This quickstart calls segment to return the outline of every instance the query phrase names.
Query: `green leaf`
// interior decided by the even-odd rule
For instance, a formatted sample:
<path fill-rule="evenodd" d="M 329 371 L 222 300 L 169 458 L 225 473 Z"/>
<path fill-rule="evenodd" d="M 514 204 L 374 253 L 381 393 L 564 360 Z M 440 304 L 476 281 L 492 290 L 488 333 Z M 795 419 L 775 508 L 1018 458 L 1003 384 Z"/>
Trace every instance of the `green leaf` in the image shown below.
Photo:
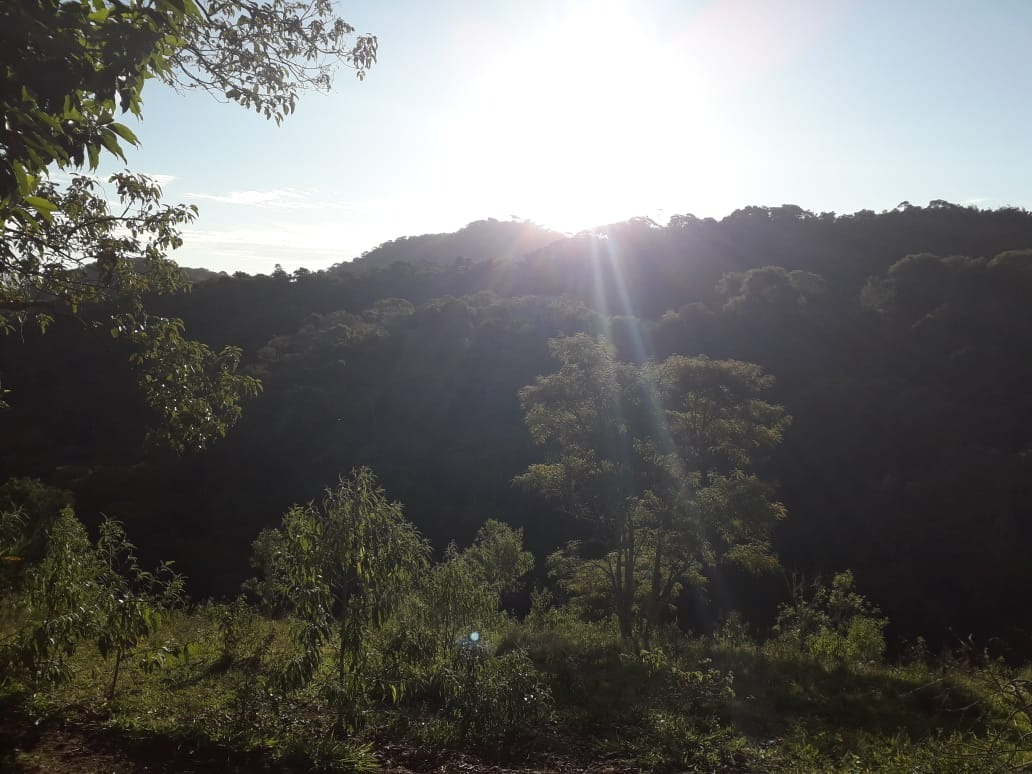
<path fill-rule="evenodd" d="M 20 194 L 25 195 L 35 187 L 35 178 L 27 174 L 22 164 L 16 163 L 12 165 L 18 188 Z"/>
<path fill-rule="evenodd" d="M 127 160 L 118 142 L 117 135 L 110 131 L 106 130 L 100 134 L 101 141 L 104 146 L 109 152 L 118 157 L 123 161 Z"/>
<path fill-rule="evenodd" d="M 113 122 L 107 127 L 120 137 L 135 146 L 139 146 L 139 141 L 135 133 L 123 124 Z"/>
<path fill-rule="evenodd" d="M 38 196 L 25 196 L 24 202 L 35 209 L 39 215 L 45 219 L 48 223 L 52 222 L 52 214 L 59 208 L 56 204 L 48 199 Z"/>
<path fill-rule="evenodd" d="M 39 222 L 26 210 L 23 208 L 17 207 L 10 211 L 11 217 L 20 222 L 25 228 L 30 230 L 39 228 Z"/>

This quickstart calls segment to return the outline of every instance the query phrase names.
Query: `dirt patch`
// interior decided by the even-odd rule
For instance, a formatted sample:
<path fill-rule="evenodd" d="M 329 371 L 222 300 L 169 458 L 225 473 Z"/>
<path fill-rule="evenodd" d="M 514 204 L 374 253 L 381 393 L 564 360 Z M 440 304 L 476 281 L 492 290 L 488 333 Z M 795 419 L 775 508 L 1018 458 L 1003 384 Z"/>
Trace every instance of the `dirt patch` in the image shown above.
<path fill-rule="evenodd" d="M 233 774 L 260 772 L 267 774 L 308 774 L 307 770 L 295 769 L 264 754 L 235 751 L 215 744 L 125 732 L 82 724 L 54 721 L 38 724 L 26 715 L 5 713 L 0 724 L 0 771 L 17 774 L 211 774 L 218 772 Z M 620 761 L 592 758 L 591 752 L 567 741 L 555 745 L 535 746 L 522 753 L 506 755 L 505 762 L 499 762 L 490 750 L 467 752 L 387 744 L 377 750 L 385 774 L 448 774 L 452 772 L 484 772 L 488 774 L 620 774 L 637 770 Z"/>
<path fill-rule="evenodd" d="M 260 756 L 232 751 L 215 745 L 197 744 L 161 737 L 120 733 L 104 729 L 93 729 L 58 723 L 35 724 L 31 719 L 17 715 L 4 717 L 0 737 L 0 770 L 20 774 L 48 774 L 55 772 L 74 774 L 125 774 L 143 772 L 154 774 L 206 774 L 210 772 L 225 772 L 232 774 L 247 772 L 268 772 L 272 774 L 295 774 L 293 770 Z"/>

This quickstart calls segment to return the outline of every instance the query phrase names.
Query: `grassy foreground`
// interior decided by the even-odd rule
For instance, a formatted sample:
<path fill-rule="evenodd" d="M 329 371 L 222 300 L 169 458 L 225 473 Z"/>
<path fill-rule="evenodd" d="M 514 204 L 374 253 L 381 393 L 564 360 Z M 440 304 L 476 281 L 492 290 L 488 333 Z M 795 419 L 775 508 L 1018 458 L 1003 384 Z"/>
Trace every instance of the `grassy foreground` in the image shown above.
<path fill-rule="evenodd" d="M 711 639 L 690 638 L 671 629 L 648 649 L 628 648 L 609 624 L 583 622 L 566 609 L 538 605 L 522 623 L 501 615 L 478 639 L 475 655 L 463 642 L 426 663 L 412 657 L 404 682 L 384 679 L 406 655 L 397 630 L 378 631 L 351 699 L 347 734 L 336 733 L 325 669 L 304 689 L 288 692 L 275 688 L 275 665 L 291 649 L 291 619 L 270 619 L 239 603 L 173 611 L 123 665 L 118 693 L 108 696 L 114 663 L 87 649 L 75 651 L 65 683 L 33 694 L 27 685 L 10 682 L 3 697 L 0 767 L 7 771 L 416 771 L 475 770 L 510 771 L 977 772 L 1018 770 L 1031 765 L 1026 674 L 995 664 L 917 658 L 898 666 L 819 657 L 802 651 L 783 636 L 755 645 L 733 624 Z"/>
<path fill-rule="evenodd" d="M 571 583 L 553 570 L 572 561 L 558 553 L 547 560 L 553 589 L 534 591 L 526 615 L 515 616 L 509 603 L 535 565 L 519 530 L 489 519 L 469 547 L 448 546 L 439 561 L 367 471 L 357 471 L 316 506 L 291 508 L 280 529 L 263 531 L 253 545 L 257 577 L 234 602 L 193 604 L 167 562 L 153 572 L 142 569 L 120 523 L 104 520 L 95 541 L 68 506 L 42 524 L 16 512 L 5 515 L 7 552 L 0 550 L 0 770 L 13 772 L 372 771 L 619 772 L 995 772 L 1032 770 L 1032 669 L 1018 669 L 970 646 L 933 658 L 920 640 L 894 662 L 886 661 L 885 618 L 855 587 L 852 572 L 837 573 L 829 582 L 793 583 L 791 599 L 779 607 L 774 626 L 760 635 L 734 613 L 705 638 L 681 631 L 669 609 L 642 616 L 643 603 L 631 599 L 635 619 L 630 634 L 614 608 L 610 586 L 593 584 L 601 560 L 578 560 Z"/>

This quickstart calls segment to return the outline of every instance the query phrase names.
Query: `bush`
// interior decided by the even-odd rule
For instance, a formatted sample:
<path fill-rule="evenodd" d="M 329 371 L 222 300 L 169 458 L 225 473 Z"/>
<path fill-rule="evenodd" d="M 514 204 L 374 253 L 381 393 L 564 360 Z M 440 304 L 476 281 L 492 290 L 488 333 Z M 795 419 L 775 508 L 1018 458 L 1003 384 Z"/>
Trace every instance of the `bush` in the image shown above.
<path fill-rule="evenodd" d="M 846 571 L 835 575 L 830 586 L 817 581 L 808 589 L 801 583 L 794 583 L 792 602 L 781 606 L 774 629 L 777 644 L 787 645 L 826 664 L 859 666 L 881 661 L 885 651 L 884 630 L 888 622 L 868 600 L 855 591 L 853 573 Z"/>
<path fill-rule="evenodd" d="M 702 659 L 691 668 L 687 668 L 670 657 L 661 648 L 640 653 L 634 666 L 644 668 L 651 691 L 651 702 L 693 716 L 713 713 L 719 705 L 733 698 L 732 682 L 734 677 L 729 673 L 724 673 L 713 667 L 710 659 Z"/>
<path fill-rule="evenodd" d="M 630 649 L 613 623 L 584 621 L 568 609 L 547 607 L 547 595 L 536 594 L 532 603 L 532 610 L 523 626 L 515 628 L 501 643 L 499 650 L 524 650 L 544 676 L 563 718 L 595 734 L 604 729 L 613 732 L 630 729 L 629 734 L 648 733 L 650 714 L 659 710 L 683 714 L 693 723 L 713 714 L 731 697 L 731 675 L 713 667 L 698 647 L 674 647 L 673 635 L 667 637 L 671 642 L 640 653 Z M 687 639 L 681 634 L 678 638 L 683 644 Z"/>
<path fill-rule="evenodd" d="M 211 621 L 215 628 L 216 663 L 221 668 L 227 668 L 261 659 L 262 654 L 268 650 L 269 642 L 273 636 L 270 632 L 263 631 L 262 619 L 257 610 L 248 603 L 242 594 L 229 604 L 209 604 L 204 609 L 204 614 Z"/>
<path fill-rule="evenodd" d="M 459 718 L 467 737 L 482 741 L 507 740 L 526 735 L 552 716 L 552 696 L 543 676 L 525 652 L 517 650 L 500 656 L 488 656 L 478 660 L 470 677 L 465 680 L 453 705 L 453 710 Z"/>

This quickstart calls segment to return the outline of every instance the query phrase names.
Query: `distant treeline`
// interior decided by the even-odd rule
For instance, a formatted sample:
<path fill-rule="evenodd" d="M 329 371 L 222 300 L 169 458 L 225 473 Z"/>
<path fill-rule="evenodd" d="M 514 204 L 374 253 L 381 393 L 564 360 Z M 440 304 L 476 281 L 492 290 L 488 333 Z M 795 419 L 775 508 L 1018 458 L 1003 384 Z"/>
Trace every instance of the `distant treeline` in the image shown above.
<path fill-rule="evenodd" d="M 678 353 L 755 362 L 777 379 L 771 395 L 794 419 L 767 471 L 789 512 L 774 538 L 785 569 L 812 577 L 852 568 L 859 586 L 893 621 L 893 635 L 945 643 L 956 637 L 1002 635 L 1022 643 L 1021 603 L 1032 593 L 1032 239 L 1032 214 L 1020 209 L 980 210 L 938 201 L 882 213 L 814 214 L 793 206 L 742 209 L 720 221 L 678 215 L 665 227 L 640 218 L 566 238 L 528 223 L 481 221 L 456 233 L 396 240 L 327 271 L 207 277 L 186 294 L 152 299 L 152 311 L 183 318 L 190 335 L 214 346 L 244 346 L 246 371 L 261 378 L 265 388 L 227 438 L 208 451 L 177 457 L 141 442 L 150 418 L 125 364 L 124 343 L 59 320 L 46 334 L 0 337 L 0 374 L 12 407 L 0 415 L 0 479 L 31 475 L 74 491 L 78 513 L 96 524 L 102 513 L 124 521 L 146 557 L 174 558 L 196 594 L 232 594 L 249 574 L 249 544 L 255 534 L 354 466 L 369 465 L 438 548 L 453 538 L 467 544 L 484 520 L 495 517 L 524 529 L 528 547 L 543 556 L 585 528 L 511 481 L 536 459 L 516 392 L 557 367 L 549 353 L 550 338 L 582 332 L 609 338 L 622 360 L 640 363 Z M 702 629 L 731 607 L 768 619 L 787 590 L 772 577 L 756 579 L 729 570 L 711 577 L 705 591 L 682 611 L 685 624 Z"/>

